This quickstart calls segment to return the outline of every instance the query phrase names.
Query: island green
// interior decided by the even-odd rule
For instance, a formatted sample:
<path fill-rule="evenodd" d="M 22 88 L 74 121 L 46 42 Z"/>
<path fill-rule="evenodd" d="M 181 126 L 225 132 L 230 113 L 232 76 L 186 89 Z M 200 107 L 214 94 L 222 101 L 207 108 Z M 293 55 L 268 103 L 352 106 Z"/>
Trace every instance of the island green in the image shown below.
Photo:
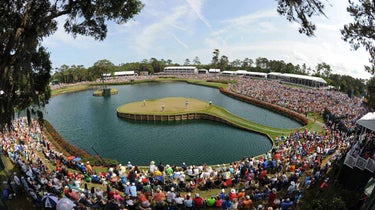
<path fill-rule="evenodd" d="M 219 106 L 212 104 L 208 101 L 202 101 L 194 98 L 174 97 L 169 97 L 165 98 L 155 99 L 134 102 L 122 105 L 116 110 L 119 117 L 133 120 L 162 121 L 179 120 L 202 119 L 212 120 L 224 123 L 238 128 L 266 135 L 271 140 L 280 135 L 289 133 L 293 130 L 274 128 L 249 121 L 233 114 L 229 112 L 225 109 Z"/>

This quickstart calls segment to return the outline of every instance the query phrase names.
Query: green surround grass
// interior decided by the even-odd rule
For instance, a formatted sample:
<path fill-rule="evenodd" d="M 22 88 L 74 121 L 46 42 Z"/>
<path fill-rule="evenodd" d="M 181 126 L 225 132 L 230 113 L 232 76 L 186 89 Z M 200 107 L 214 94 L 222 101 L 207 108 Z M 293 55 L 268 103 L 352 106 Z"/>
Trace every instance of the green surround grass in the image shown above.
<path fill-rule="evenodd" d="M 191 113 L 199 113 L 206 114 L 220 118 L 225 120 L 241 128 L 263 134 L 267 136 L 272 139 L 283 134 L 288 134 L 294 130 L 288 129 L 282 129 L 274 128 L 249 121 L 233 114 L 229 112 L 223 108 L 215 105 L 209 105 L 208 101 L 203 101 L 196 99 L 192 98 L 176 97 L 168 97 L 166 98 L 155 99 L 144 101 L 139 101 L 126 104 L 118 107 L 117 112 L 123 114 L 157 115 L 177 115 Z M 186 107 L 186 102 L 189 104 Z M 164 112 L 162 107 L 162 106 L 164 106 Z"/>

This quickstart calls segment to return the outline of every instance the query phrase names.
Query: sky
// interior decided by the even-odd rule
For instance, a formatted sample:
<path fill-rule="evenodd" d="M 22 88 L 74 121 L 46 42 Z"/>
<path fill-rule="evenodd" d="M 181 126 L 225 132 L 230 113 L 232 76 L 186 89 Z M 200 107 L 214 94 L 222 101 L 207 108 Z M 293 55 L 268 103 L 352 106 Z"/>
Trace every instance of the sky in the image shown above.
<path fill-rule="evenodd" d="M 307 67 L 315 68 L 318 63 L 324 62 L 330 65 L 333 73 L 344 75 L 349 75 L 355 78 L 368 79 L 372 76 L 364 70 L 364 65 L 368 65 L 369 54 L 362 48 L 356 51 L 352 50 L 349 44 L 343 40 L 340 31 L 344 25 L 353 21 L 346 11 L 347 1 L 343 0 L 328 0 L 325 11 L 327 17 L 314 17 L 313 21 L 317 27 L 314 38 L 298 33 L 299 24 L 291 23 L 277 13 L 277 2 L 273 0 L 168 0 L 157 1 L 153 0 L 141 0 L 146 5 L 141 12 L 125 24 L 108 23 L 108 32 L 105 41 L 97 41 L 90 37 L 79 36 L 75 38 L 65 32 L 62 26 L 64 17 L 59 18 L 59 28 L 54 34 L 43 40 L 43 46 L 47 47 L 54 68 L 64 65 L 83 65 L 87 68 L 93 65 L 97 60 L 106 59 L 117 65 L 130 62 L 139 62 L 145 59 L 155 58 L 160 59 L 170 59 L 175 63 L 183 64 L 186 59 L 193 61 L 197 55 L 203 65 L 211 63 L 214 49 L 219 49 L 220 55 L 226 55 L 231 60 L 249 58 L 254 60 L 259 57 L 264 57 L 270 60 L 282 60 L 296 65 L 306 63 Z"/>

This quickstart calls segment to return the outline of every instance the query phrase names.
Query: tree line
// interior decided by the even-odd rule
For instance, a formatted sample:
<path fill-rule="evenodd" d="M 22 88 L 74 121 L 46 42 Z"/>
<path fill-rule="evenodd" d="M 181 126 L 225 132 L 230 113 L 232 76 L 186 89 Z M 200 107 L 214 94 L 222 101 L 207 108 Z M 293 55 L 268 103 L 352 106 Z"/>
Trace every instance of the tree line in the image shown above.
<path fill-rule="evenodd" d="M 267 73 L 275 72 L 317 76 L 324 78 L 328 84 L 343 92 L 348 94 L 350 96 L 366 96 L 366 81 L 362 79 L 357 79 L 347 75 L 332 74 L 332 69 L 330 65 L 324 62 L 318 64 L 313 68 L 309 67 L 305 64 L 299 65 L 300 64 L 295 65 L 289 62 L 287 63 L 282 60 L 270 60 L 263 57 L 259 57 L 255 59 L 245 58 L 243 60 L 237 59 L 230 61 L 226 55 L 219 56 L 219 49 L 214 49 L 212 60 L 210 64 L 202 64 L 198 56 L 195 57 L 192 62 L 187 58 L 182 65 L 187 66 L 195 66 L 200 69 L 207 69 L 216 68 L 229 71 L 242 70 Z M 82 65 L 63 65 L 56 69 L 50 80 L 57 80 L 63 83 L 73 83 L 85 81 L 95 81 L 101 78 L 103 74 L 112 74 L 119 71 L 133 71 L 139 74 L 142 72 L 146 72 L 149 74 L 155 74 L 163 71 L 165 66 L 179 66 L 182 64 L 175 63 L 170 59 L 161 59 L 151 58 L 136 62 L 124 63 L 117 65 L 106 59 L 100 60 L 94 63 L 93 66 L 86 68 Z"/>
<path fill-rule="evenodd" d="M 69 33 L 74 37 L 78 35 L 90 36 L 97 40 L 104 40 L 107 34 L 107 23 L 112 22 L 122 24 L 135 17 L 143 9 L 144 5 L 140 0 L 98 0 L 94 1 L 62 0 L 40 0 L 36 1 L 16 0 L 11 1 L 5 0 L 0 0 L 0 121 L 0 129 L 2 129 L 12 121 L 17 110 L 25 110 L 41 113 L 40 108 L 47 104 L 50 97 L 49 83 L 52 69 L 49 53 L 42 45 L 43 39 L 54 34 L 58 28 L 57 18 L 64 17 L 63 26 L 65 31 Z M 350 1 L 346 11 L 353 17 L 353 21 L 343 26 L 341 31 L 343 39 L 351 45 L 354 50 L 363 47 L 369 54 L 369 65 L 364 68 L 373 75 L 375 74 L 375 51 L 374 40 L 375 28 L 373 24 L 375 20 L 375 2 L 367 0 L 359 0 L 357 1 Z M 326 16 L 324 10 L 330 0 L 274 0 L 278 3 L 276 10 L 289 21 L 299 23 L 299 32 L 308 36 L 314 36 L 316 27 L 312 20 L 314 16 Z M 263 71 L 271 68 L 275 71 L 295 73 L 308 73 L 309 69 L 302 66 L 298 67 L 281 61 L 272 61 L 262 58 L 252 61 L 248 58 L 246 61 L 236 60 L 229 62 L 229 58 L 225 55 L 219 56 L 218 49 L 213 56 L 213 67 L 217 67 L 223 70 L 241 68 L 246 70 Z M 83 66 L 65 66 L 57 70 L 61 75 L 61 80 L 65 82 L 96 79 L 99 71 L 107 70 L 95 65 L 86 71 Z M 154 73 L 160 72 L 164 65 L 172 64 L 171 60 L 163 60 L 152 59 L 128 64 L 120 65 L 125 70 L 126 68 Z M 375 107 L 375 94 L 371 88 L 367 88 L 369 96 L 369 104 Z M 316 68 L 314 74 L 329 76 L 325 70 L 329 70 L 326 65 L 321 65 L 322 69 Z M 207 68 L 207 65 L 200 64 L 199 58 L 195 57 L 192 62 L 199 67 Z M 334 85 L 344 89 L 355 82 L 337 85 Z M 375 83 L 375 76 L 368 82 L 368 87 Z M 364 88 L 355 88 L 351 93 L 356 94 Z M 184 63 L 189 64 L 191 60 L 187 59 Z"/>

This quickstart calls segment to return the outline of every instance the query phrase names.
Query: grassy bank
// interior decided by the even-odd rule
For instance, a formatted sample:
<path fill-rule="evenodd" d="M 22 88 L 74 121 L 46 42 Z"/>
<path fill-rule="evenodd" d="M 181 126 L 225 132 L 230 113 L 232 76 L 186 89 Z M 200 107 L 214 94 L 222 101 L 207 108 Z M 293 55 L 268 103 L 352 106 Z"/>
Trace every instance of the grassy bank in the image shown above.
<path fill-rule="evenodd" d="M 82 84 L 70 86 L 61 87 L 57 89 L 51 90 L 51 96 L 53 97 L 62 94 L 76 92 L 82 91 L 90 89 L 93 89 L 93 85 L 88 83 L 86 84 Z"/>

